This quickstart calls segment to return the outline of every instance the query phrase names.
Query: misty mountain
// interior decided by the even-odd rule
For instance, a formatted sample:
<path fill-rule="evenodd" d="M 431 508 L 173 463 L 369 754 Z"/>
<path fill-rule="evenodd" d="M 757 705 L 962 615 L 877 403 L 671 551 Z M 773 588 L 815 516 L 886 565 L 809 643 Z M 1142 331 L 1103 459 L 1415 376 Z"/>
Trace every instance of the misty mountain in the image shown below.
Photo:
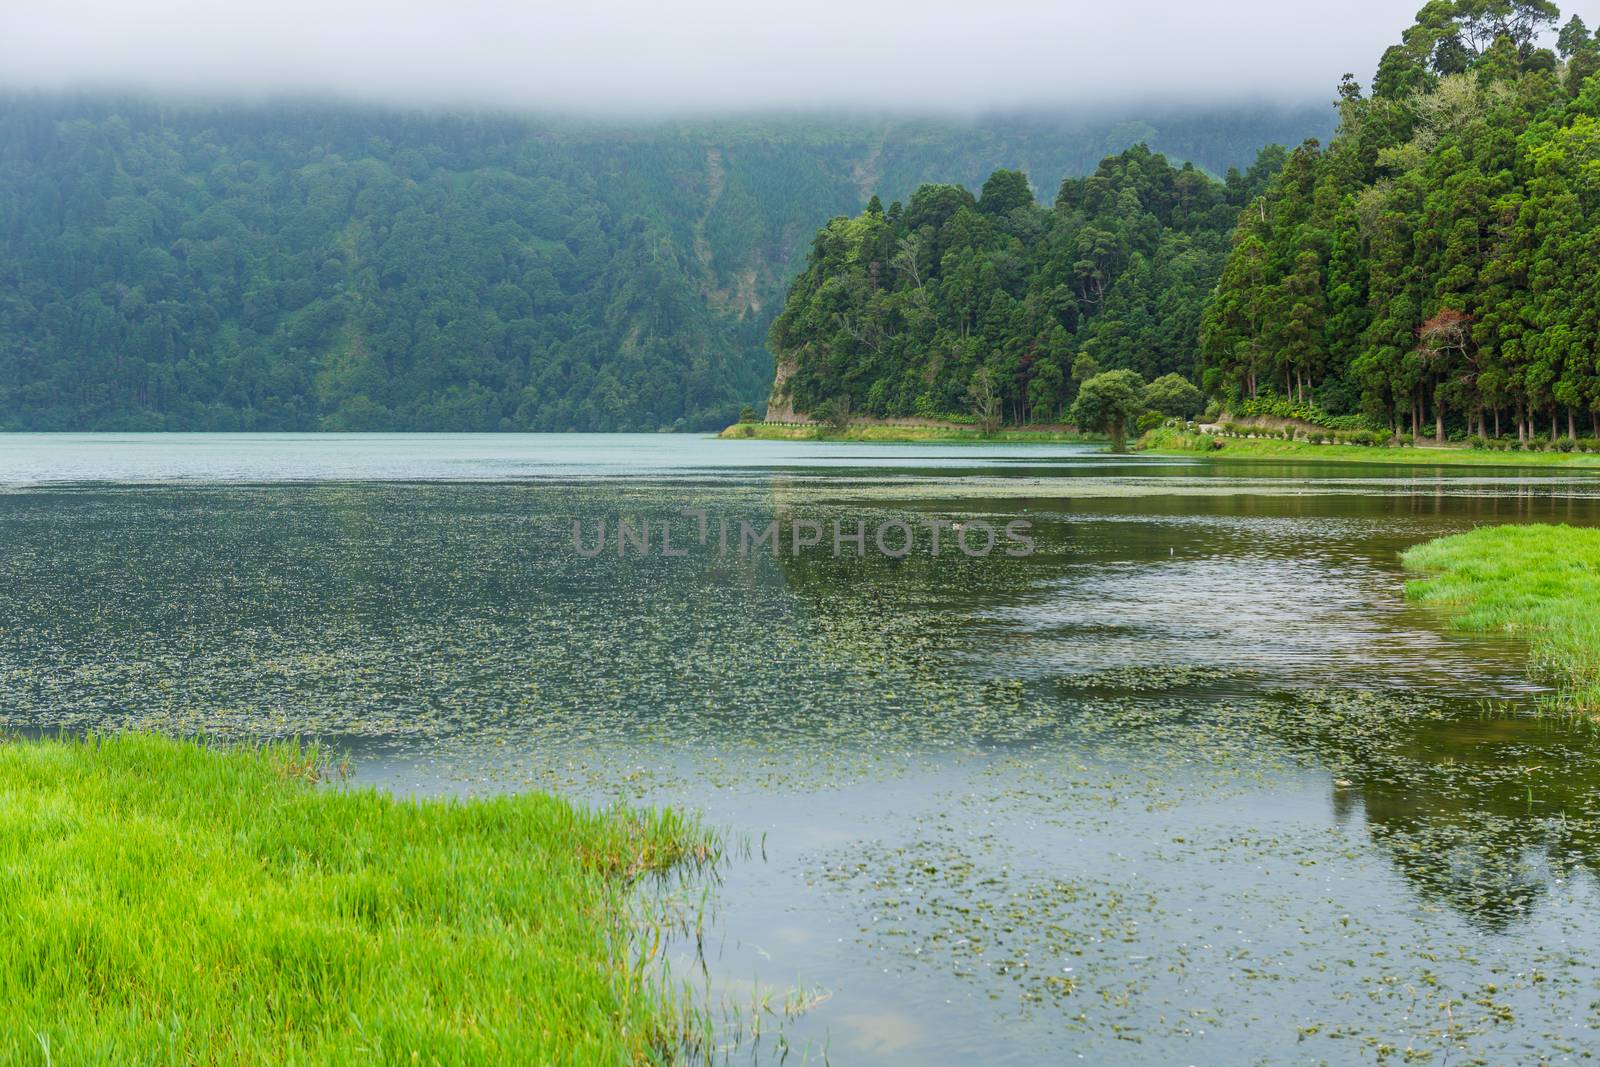
<path fill-rule="evenodd" d="M 645 124 L 540 119 L 500 114 L 449 115 L 321 104 L 210 106 L 27 95 L 0 100 L 0 429 L 638 429 L 715 427 L 767 396 L 773 367 L 763 339 L 817 229 L 832 217 L 858 212 L 876 192 L 886 204 L 931 181 L 976 184 L 1000 166 L 1027 171 L 1043 194 L 1136 142 L 1219 174 L 1249 164 L 1262 144 L 1327 135 L 1333 108 L 1089 119 L 1034 115 L 974 123 L 925 119 L 795 117 Z"/>

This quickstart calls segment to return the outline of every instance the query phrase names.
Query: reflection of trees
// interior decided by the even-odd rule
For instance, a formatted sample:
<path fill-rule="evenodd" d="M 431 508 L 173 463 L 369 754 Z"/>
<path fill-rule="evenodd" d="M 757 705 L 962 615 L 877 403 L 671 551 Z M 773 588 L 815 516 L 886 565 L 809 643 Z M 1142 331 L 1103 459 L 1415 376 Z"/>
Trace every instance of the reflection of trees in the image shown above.
<path fill-rule="evenodd" d="M 1420 710 L 1411 699 L 1347 693 L 1311 711 L 1308 731 L 1290 742 L 1308 750 L 1334 774 L 1332 809 L 1341 823 L 1361 815 L 1372 838 L 1424 900 L 1450 908 L 1488 931 L 1504 930 L 1526 916 L 1544 894 L 1550 878 L 1584 871 L 1600 874 L 1600 843 L 1595 808 L 1600 766 L 1586 737 L 1551 723 L 1510 716 L 1492 717 L 1471 708 Z M 1298 709 L 1327 700 L 1326 694 L 1295 703 Z"/>

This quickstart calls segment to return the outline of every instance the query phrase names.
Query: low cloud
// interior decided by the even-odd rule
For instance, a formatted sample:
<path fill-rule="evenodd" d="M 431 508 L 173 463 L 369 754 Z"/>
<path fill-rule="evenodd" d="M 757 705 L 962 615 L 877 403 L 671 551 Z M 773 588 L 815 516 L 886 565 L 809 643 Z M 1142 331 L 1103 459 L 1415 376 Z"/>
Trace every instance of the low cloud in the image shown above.
<path fill-rule="evenodd" d="M 815 0 L 775 3 L 758 0 L 603 0 L 555 5 L 498 0 L 333 0 L 5 0 L 0 5 L 0 82 L 14 88 L 136 88 L 170 92 L 243 94 L 312 93 L 411 104 L 484 104 L 584 112 L 734 112 L 780 108 L 952 111 L 1089 106 L 1147 101 L 1185 104 L 1253 97 L 1290 105 L 1331 98 L 1339 74 L 1352 69 L 1365 82 L 1383 49 L 1409 23 L 1413 5 L 1356 0 L 1336 8 L 1297 0 L 1248 0 L 1222 5 L 1140 0 L 1115 4 L 1026 0 L 951 3 L 946 0 Z"/>

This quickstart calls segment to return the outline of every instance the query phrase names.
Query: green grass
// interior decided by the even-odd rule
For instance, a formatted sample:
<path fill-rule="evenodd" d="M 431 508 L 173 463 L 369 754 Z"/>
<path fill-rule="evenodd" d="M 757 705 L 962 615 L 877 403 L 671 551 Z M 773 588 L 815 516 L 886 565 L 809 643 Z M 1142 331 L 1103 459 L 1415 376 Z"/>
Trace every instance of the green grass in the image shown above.
<path fill-rule="evenodd" d="M 1148 432 L 1139 442 L 1138 451 L 1158 455 L 1188 455 L 1203 454 L 1219 460 L 1297 460 L 1354 462 L 1374 464 L 1509 466 L 1572 466 L 1600 468 L 1600 453 L 1544 451 L 1503 452 L 1453 447 L 1408 446 L 1376 447 L 1354 445 L 1312 444 L 1308 442 L 1250 438 L 1218 438 L 1224 445 L 1218 450 L 1201 442 L 1202 435 L 1164 430 Z"/>
<path fill-rule="evenodd" d="M 1544 525 L 1513 525 L 1481 528 L 1416 546 L 1402 556 L 1405 567 L 1433 575 L 1407 584 L 1407 595 L 1416 600 L 1441 604 L 1456 612 L 1453 624 L 1464 629 L 1507 633 L 1527 640 L 1536 671 L 1558 685 L 1557 703 L 1566 709 L 1592 715 L 1600 713 L 1600 529 Z"/>
<path fill-rule="evenodd" d="M 830 433 L 825 426 L 810 424 L 783 424 L 756 422 L 735 424 L 720 432 L 719 437 L 726 439 L 830 441 L 891 443 L 896 442 L 1017 443 L 1055 443 L 1097 441 L 1105 438 L 1068 431 L 1031 430 L 1026 428 L 1003 428 L 990 435 L 973 428 L 934 426 L 854 425 L 840 434 Z"/>
<path fill-rule="evenodd" d="M 697 1019 L 644 958 L 655 946 L 632 934 L 628 883 L 686 861 L 713 861 L 717 844 L 694 823 L 672 813 L 592 812 L 537 793 L 473 801 L 401 800 L 375 790 L 316 786 L 316 754 L 293 745 L 220 749 L 145 734 L 0 743 L 0 1063 L 76 1064 L 193 1063 L 640 1063 L 665 1057 Z"/>

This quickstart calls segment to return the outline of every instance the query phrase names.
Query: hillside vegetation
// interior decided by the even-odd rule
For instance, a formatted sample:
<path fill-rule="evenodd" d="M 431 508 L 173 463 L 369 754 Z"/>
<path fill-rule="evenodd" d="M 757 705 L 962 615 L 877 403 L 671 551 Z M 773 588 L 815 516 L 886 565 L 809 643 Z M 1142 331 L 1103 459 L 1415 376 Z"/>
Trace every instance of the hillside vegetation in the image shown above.
<path fill-rule="evenodd" d="M 859 209 L 875 188 L 905 196 L 923 180 L 975 180 L 1001 164 L 1083 174 L 1108 151 L 1147 139 L 1221 170 L 1268 138 L 1316 130 L 1328 120 L 1301 110 L 1085 121 L 1045 117 L 982 123 L 801 118 L 645 125 L 564 122 L 500 115 L 445 116 L 328 105 L 199 106 L 119 99 L 0 96 L 0 429 L 648 430 L 721 426 L 768 394 L 773 368 L 764 337 L 812 233 L 831 215 Z"/>
<path fill-rule="evenodd" d="M 1340 88 L 1340 127 L 1329 147 L 1310 140 L 1294 151 L 1266 196 L 1244 213 L 1215 299 L 1206 310 L 1202 349 L 1204 384 L 1229 402 L 1272 395 L 1309 402 L 1332 414 L 1359 414 L 1411 434 L 1552 437 L 1600 431 L 1600 81 L 1600 47 L 1577 15 L 1561 24 L 1558 9 L 1544 0 L 1433 0 L 1381 61 L 1369 95 L 1348 75 Z"/>
<path fill-rule="evenodd" d="M 1282 149 L 1264 149 L 1246 174 L 1233 170 L 1220 182 L 1188 164 L 1177 166 L 1142 144 L 1106 160 L 1088 178 L 1063 180 L 1050 208 L 1038 205 L 1026 174 L 1011 169 L 993 172 L 977 195 L 957 184 L 924 184 L 904 204 L 874 199 L 860 216 L 835 218 L 816 236 L 807 262 L 770 334 L 769 345 L 780 364 L 773 403 L 807 414 L 834 403 L 875 416 L 945 417 L 982 411 L 1011 422 L 1054 421 L 1064 415 L 1080 384 L 1106 369 L 1130 369 L 1149 379 L 1174 372 L 1192 375 L 1202 310 L 1219 274 L 1239 210 L 1261 195 L 1283 157 Z"/>

